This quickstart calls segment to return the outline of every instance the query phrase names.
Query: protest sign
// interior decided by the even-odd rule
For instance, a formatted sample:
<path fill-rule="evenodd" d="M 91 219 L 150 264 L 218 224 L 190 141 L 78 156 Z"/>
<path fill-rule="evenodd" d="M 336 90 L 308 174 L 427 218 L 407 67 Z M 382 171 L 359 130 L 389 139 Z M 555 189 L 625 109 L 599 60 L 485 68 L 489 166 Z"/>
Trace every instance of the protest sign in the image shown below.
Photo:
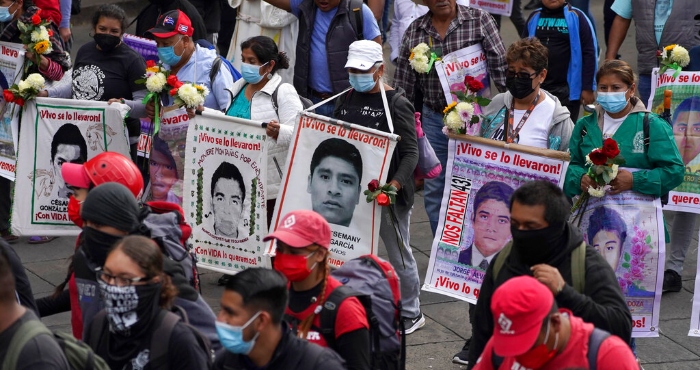
<path fill-rule="evenodd" d="M 287 171 L 282 178 L 282 187 L 276 203 L 271 230 L 275 230 L 283 216 L 293 210 L 306 209 L 314 210 L 324 216 L 331 226 L 332 234 L 329 263 L 337 267 L 349 260 L 365 254 L 376 254 L 378 239 L 381 207 L 374 202 L 368 203 L 363 192 L 371 180 L 376 179 L 385 184 L 389 166 L 398 136 L 314 114 L 305 112 L 300 117 L 292 137 L 292 142 L 286 163 Z M 274 254 L 274 242 L 270 242 L 267 248 L 267 254 Z"/>
<path fill-rule="evenodd" d="M 16 152 L 15 152 L 21 107 L 13 103 L 7 103 L 3 97 L 0 101 L 0 119 L 2 120 L 0 124 L 0 176 L 4 177 L 11 180 L 15 179 Z M 25 50 L 23 44 L 0 42 L 0 86 L 3 90 L 7 89 L 12 85 L 19 82 L 22 74 Z"/>
<path fill-rule="evenodd" d="M 500 15 L 508 17 L 511 15 L 513 4 L 513 0 L 470 0 L 470 6 L 475 8 L 479 8 L 484 10 L 494 15 Z"/>
<path fill-rule="evenodd" d="M 12 213 L 12 232 L 17 235 L 44 235 L 48 236 L 77 235 L 80 231 L 68 217 L 67 208 L 70 191 L 62 178 L 61 169 L 63 163 L 83 163 L 101 152 L 108 151 L 118 152 L 129 157 L 129 143 L 125 133 L 124 118 L 129 109 L 126 105 L 92 101 L 44 98 L 37 98 L 26 103 L 23 111 L 17 166 L 17 174 Z"/>
<path fill-rule="evenodd" d="M 205 110 L 202 114 L 189 121 L 188 139 L 185 160 L 185 193 L 183 205 L 187 220 L 193 230 L 192 242 L 198 257 L 198 266 L 225 273 L 229 273 L 263 265 L 264 244 L 262 238 L 268 233 L 265 188 L 266 184 L 267 152 L 265 144 L 266 132 L 261 123 L 227 116 L 217 111 Z"/>
<path fill-rule="evenodd" d="M 700 337 L 700 264 L 698 262 L 697 267 L 693 301 L 691 319 L 691 325 L 688 336 Z M 699 258 L 698 258 L 700 263 L 700 257 Z"/>
<path fill-rule="evenodd" d="M 597 249 L 614 270 L 633 320 L 633 337 L 657 337 L 659 320 L 665 256 L 665 244 L 664 221 L 660 198 L 629 191 L 614 195 L 607 195 L 601 198 L 590 197 L 588 204 L 577 211 L 573 223 L 579 227 L 587 243 Z"/>
<path fill-rule="evenodd" d="M 457 101 L 457 97 L 450 91 L 467 91 L 464 81 L 466 76 L 470 76 L 479 81 L 483 84 L 484 88 L 478 92 L 478 95 L 488 98 L 491 96 L 489 79 L 486 56 L 480 43 L 470 46 L 442 56 L 441 60 L 435 62 L 435 67 L 447 102 Z"/>
<path fill-rule="evenodd" d="M 685 212 L 700 213 L 700 72 L 680 72 L 677 77 L 672 77 L 675 71 L 670 70 L 663 74 L 658 74 L 658 69 L 654 69 L 652 73 L 651 95 L 647 106 L 653 111 L 660 114 L 663 110 L 664 90 L 672 90 L 671 107 L 671 118 L 673 134 L 685 166 L 684 182 L 675 189 L 669 193 L 669 199 L 668 204 L 664 206 L 665 209 Z"/>
<path fill-rule="evenodd" d="M 558 185 L 562 183 L 568 163 L 566 153 L 514 144 L 506 146 L 500 141 L 462 135 L 451 135 L 449 140 L 448 159 L 444 193 L 442 200 L 439 223 L 433 243 L 423 290 L 442 294 L 476 304 L 486 268 L 495 255 L 511 240 L 510 226 L 510 198 L 513 192 L 524 183 L 533 180 L 546 180 Z"/>

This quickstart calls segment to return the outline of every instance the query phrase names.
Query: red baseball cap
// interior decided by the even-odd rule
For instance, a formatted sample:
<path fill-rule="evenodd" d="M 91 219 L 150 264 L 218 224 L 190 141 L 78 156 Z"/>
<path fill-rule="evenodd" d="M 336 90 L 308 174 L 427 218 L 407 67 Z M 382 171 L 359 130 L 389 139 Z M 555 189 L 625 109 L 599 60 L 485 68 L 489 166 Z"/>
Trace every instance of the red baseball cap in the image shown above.
<path fill-rule="evenodd" d="M 264 237 L 263 241 L 267 241 L 276 239 L 294 248 L 302 248 L 312 244 L 316 244 L 326 249 L 329 249 L 331 238 L 331 230 L 329 224 L 322 215 L 310 210 L 297 210 L 288 213 L 282 220 L 279 227 L 272 233 Z"/>
<path fill-rule="evenodd" d="M 154 27 L 147 31 L 153 35 L 160 38 L 167 38 L 179 34 L 192 37 L 194 30 L 190 18 L 183 12 L 176 9 L 167 12 L 159 16 Z"/>
<path fill-rule="evenodd" d="M 89 189 L 91 184 L 91 181 L 87 173 L 83 164 L 70 163 L 66 162 L 61 167 L 61 174 L 65 182 L 70 185 L 78 188 Z"/>
<path fill-rule="evenodd" d="M 553 293 L 543 284 L 531 276 L 520 276 L 508 280 L 495 290 L 491 303 L 491 309 L 494 319 L 493 343 L 495 352 L 498 356 L 507 357 L 514 357 L 525 353 L 534 346 L 544 321 L 550 312 L 554 301 Z"/>

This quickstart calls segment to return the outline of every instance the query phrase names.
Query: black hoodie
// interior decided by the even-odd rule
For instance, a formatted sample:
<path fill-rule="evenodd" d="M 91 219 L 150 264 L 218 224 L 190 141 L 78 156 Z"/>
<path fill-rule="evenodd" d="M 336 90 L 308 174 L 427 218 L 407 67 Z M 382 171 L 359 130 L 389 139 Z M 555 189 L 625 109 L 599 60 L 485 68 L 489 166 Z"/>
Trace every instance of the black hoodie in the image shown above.
<path fill-rule="evenodd" d="M 555 298 L 558 307 L 571 310 L 573 314 L 596 327 L 607 331 L 629 342 L 632 330 L 632 318 L 621 291 L 614 272 L 605 259 L 590 245 L 586 245 L 585 270 L 585 294 L 578 293 L 573 287 L 571 272 L 571 252 L 582 243 L 583 237 L 578 229 L 566 223 L 565 232 L 568 236 L 563 243 L 565 247 L 560 249 L 549 258 L 547 264 L 558 269 L 567 284 Z M 474 318 L 470 320 L 472 324 L 472 338 L 469 350 L 469 369 L 473 368 L 492 334 L 494 327 L 493 315 L 490 309 L 492 296 L 496 288 L 512 277 L 526 275 L 533 276 L 530 267 L 519 261 L 516 253 L 512 252 L 506 259 L 494 283 L 492 264 L 487 269 L 476 306 Z"/>

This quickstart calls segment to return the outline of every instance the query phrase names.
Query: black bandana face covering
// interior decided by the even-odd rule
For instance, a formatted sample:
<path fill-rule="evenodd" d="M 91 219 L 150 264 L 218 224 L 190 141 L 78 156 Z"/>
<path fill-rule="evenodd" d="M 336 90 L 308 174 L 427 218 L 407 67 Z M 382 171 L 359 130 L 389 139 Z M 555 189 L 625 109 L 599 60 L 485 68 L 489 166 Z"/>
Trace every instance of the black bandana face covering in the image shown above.
<path fill-rule="evenodd" d="M 153 310 L 157 308 L 158 301 L 161 285 L 160 283 L 133 286 L 120 286 L 110 285 L 101 280 L 98 280 L 109 324 L 110 332 L 117 333 L 126 336 L 130 336 L 132 327 L 145 318 L 151 318 Z"/>
<path fill-rule="evenodd" d="M 521 230 L 511 227 L 511 233 L 513 241 L 513 247 L 522 262 L 529 266 L 547 262 L 558 248 L 563 248 L 564 246 L 560 245 L 565 233 L 564 224 L 552 224 L 546 228 L 535 230 Z"/>

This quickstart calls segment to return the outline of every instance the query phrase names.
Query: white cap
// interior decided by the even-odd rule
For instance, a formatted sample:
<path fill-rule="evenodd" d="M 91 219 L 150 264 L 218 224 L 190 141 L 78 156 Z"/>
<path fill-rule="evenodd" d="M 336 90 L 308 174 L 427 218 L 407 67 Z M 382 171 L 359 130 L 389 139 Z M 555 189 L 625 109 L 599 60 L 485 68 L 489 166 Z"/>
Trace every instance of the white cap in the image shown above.
<path fill-rule="evenodd" d="M 349 47 L 348 60 L 344 68 L 352 68 L 364 71 L 368 70 L 374 66 L 378 62 L 383 62 L 383 53 L 382 46 L 377 43 L 377 42 L 369 40 L 359 40 L 354 42 Z"/>

